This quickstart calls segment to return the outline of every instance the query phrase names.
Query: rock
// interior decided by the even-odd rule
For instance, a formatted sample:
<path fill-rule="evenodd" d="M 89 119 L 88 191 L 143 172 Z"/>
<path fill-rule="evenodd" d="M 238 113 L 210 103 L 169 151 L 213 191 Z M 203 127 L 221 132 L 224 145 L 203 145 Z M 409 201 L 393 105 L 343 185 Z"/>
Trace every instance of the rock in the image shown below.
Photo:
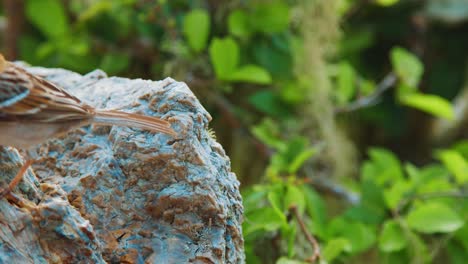
<path fill-rule="evenodd" d="M 66 70 L 30 67 L 26 69 L 61 86 L 84 101 L 96 107 L 117 109 L 157 116 L 169 121 L 178 134 L 175 138 L 162 134 L 155 134 L 131 128 L 92 126 L 84 127 L 35 148 L 39 158 L 13 193 L 28 202 L 21 208 L 3 198 L 0 202 L 0 263 L 245 263 L 241 227 L 243 212 L 238 180 L 230 170 L 230 162 L 223 149 L 212 137 L 208 127 L 211 117 L 185 84 L 168 78 L 159 82 L 112 77 L 108 78 L 104 72 L 98 70 L 83 76 Z M 2 181 L 9 181 L 21 166 L 21 157 L 13 148 L 0 148 L 0 173 Z"/>

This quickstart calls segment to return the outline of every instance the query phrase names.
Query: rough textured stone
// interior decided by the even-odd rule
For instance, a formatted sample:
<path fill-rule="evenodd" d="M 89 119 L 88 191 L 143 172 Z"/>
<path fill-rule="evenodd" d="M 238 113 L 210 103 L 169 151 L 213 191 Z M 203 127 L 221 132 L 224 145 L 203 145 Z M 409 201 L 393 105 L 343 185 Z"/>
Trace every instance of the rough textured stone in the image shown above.
<path fill-rule="evenodd" d="M 208 124 L 211 118 L 186 85 L 168 78 L 158 82 L 120 78 L 107 78 L 106 74 L 98 70 L 84 76 L 61 69 L 27 68 L 32 72 L 60 85 L 84 101 L 96 107 L 117 109 L 157 116 L 169 121 L 178 134 L 175 138 L 162 134 L 155 134 L 130 128 L 89 126 L 78 129 L 59 139 L 53 139 L 35 149 L 39 158 L 14 193 L 30 202 L 22 208 L 3 199 L 0 203 L 0 263 L 244 263 L 244 258 L 241 226 L 243 209 L 239 192 L 239 183 L 230 169 L 230 162 L 223 149 L 210 135 Z M 12 148 L 0 148 L 0 179 L 7 181 L 13 177 L 21 165 L 21 156 Z"/>

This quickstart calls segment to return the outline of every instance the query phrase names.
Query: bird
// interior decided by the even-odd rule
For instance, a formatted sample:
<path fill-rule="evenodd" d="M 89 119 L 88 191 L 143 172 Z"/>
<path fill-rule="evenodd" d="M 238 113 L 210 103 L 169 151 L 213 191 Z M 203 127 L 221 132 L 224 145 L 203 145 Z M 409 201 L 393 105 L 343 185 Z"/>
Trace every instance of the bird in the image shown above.
<path fill-rule="evenodd" d="M 176 135 L 169 122 L 159 118 L 115 110 L 100 109 L 90 106 L 57 85 L 27 71 L 23 68 L 9 61 L 8 62 L 0 52 L 0 145 L 26 149 L 54 138 L 61 136 L 74 129 L 91 124 L 104 125 L 115 125 L 141 129 L 153 132 L 160 132 L 172 136 Z M 5 191 L 0 192 L 0 198 L 8 194 L 21 179 L 30 163 L 26 162 Z"/>

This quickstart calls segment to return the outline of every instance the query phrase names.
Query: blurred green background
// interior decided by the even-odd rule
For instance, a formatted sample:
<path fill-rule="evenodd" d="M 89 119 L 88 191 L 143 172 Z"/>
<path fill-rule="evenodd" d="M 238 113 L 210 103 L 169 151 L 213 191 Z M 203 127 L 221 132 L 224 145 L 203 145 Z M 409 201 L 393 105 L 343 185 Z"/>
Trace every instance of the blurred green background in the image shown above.
<path fill-rule="evenodd" d="M 214 118 L 212 125 L 214 133 L 231 158 L 233 168 L 242 184 L 245 212 L 244 232 L 247 263 L 466 263 L 468 259 L 468 191 L 468 106 L 468 1 L 462 0 L 177 0 L 3 0 L 1 24 L 2 51 L 9 60 L 23 60 L 33 65 L 64 68 L 84 74 L 100 67 L 110 75 L 158 80 L 169 77 L 186 82 Z"/>

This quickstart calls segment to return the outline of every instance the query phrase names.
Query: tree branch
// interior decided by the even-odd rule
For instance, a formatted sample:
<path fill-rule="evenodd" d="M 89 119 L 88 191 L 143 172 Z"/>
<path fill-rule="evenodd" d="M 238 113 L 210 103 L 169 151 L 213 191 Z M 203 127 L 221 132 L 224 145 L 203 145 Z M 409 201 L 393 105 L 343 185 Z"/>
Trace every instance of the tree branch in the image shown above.
<path fill-rule="evenodd" d="M 320 251 L 320 247 L 319 244 L 315 238 L 308 230 L 297 208 L 297 206 L 293 205 L 289 207 L 289 211 L 294 215 L 299 225 L 302 232 L 305 236 L 307 240 L 311 245 L 313 249 L 313 253 L 311 257 L 306 260 L 313 264 L 315 261 L 319 260 L 321 255 Z"/>
<path fill-rule="evenodd" d="M 5 56 L 10 60 L 16 60 L 18 57 L 18 42 L 21 35 L 22 30 L 25 19 L 24 14 L 24 0 L 4 0 L 3 3 L 5 13 L 7 20 L 6 26 L 4 34 L 4 40 Z"/>
<path fill-rule="evenodd" d="M 397 80 L 396 74 L 390 73 L 385 76 L 385 78 L 378 84 L 374 93 L 368 96 L 360 98 L 359 99 L 344 106 L 338 107 L 335 111 L 335 113 L 339 113 L 350 112 L 355 111 L 362 108 L 365 108 L 376 105 L 380 100 L 382 94 L 389 89 L 394 86 Z"/>

